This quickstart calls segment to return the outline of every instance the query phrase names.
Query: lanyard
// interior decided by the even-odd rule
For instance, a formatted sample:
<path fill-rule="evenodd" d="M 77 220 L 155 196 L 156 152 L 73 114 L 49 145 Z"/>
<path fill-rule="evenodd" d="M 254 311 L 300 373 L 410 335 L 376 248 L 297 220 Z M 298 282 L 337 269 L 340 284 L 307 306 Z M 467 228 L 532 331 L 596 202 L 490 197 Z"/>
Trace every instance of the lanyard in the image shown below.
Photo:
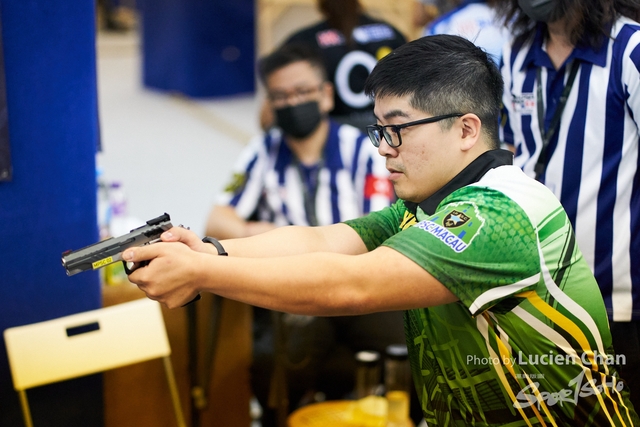
<path fill-rule="evenodd" d="M 316 199 L 319 183 L 319 175 L 321 170 L 324 165 L 324 159 L 321 160 L 311 171 L 307 167 L 308 174 L 304 171 L 302 166 L 299 161 L 296 161 L 296 167 L 302 184 L 304 188 L 303 195 L 305 212 L 308 223 L 312 226 L 318 225 L 316 210 Z"/>
<path fill-rule="evenodd" d="M 548 129 L 545 133 L 544 126 L 544 110 L 541 77 L 541 66 L 537 70 L 537 107 L 539 128 L 543 144 L 534 169 L 536 179 L 540 180 L 546 169 L 548 161 L 548 146 L 557 129 L 570 92 L 575 80 L 579 67 L 579 63 L 573 60 L 570 66 L 570 73 L 566 84 L 560 97 L 558 105 Z"/>

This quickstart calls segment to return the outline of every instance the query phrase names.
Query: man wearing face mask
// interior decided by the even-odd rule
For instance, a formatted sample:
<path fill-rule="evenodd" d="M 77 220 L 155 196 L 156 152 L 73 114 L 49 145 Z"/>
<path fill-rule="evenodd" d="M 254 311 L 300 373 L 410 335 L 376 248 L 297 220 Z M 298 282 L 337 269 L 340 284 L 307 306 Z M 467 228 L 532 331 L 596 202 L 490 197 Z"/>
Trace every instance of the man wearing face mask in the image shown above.
<path fill-rule="evenodd" d="M 315 226 L 332 224 L 388 207 L 395 198 L 384 159 L 368 141 L 368 137 L 352 126 L 335 122 L 328 117 L 334 102 L 332 85 L 328 82 L 323 62 L 318 52 L 303 44 L 292 44 L 284 46 L 259 61 L 259 73 L 266 90 L 268 106 L 272 111 L 278 125 L 252 141 L 239 157 L 231 180 L 218 199 L 208 219 L 207 235 L 222 239 L 252 236 L 283 225 Z M 404 330 L 401 311 L 352 317 L 318 318 L 284 315 L 287 338 L 287 379 L 289 410 L 295 409 L 299 402 L 315 392 L 323 392 L 328 399 L 341 398 L 352 389 L 355 376 L 354 352 L 364 349 L 382 351 L 390 344 L 404 343 Z M 276 425 L 276 412 L 269 404 L 270 387 L 273 382 L 274 342 L 272 323 L 273 312 L 254 307 L 254 358 L 252 370 L 252 388 L 264 411 L 262 427 Z"/>
<path fill-rule="evenodd" d="M 606 303 L 615 352 L 625 357 L 625 362 L 619 368 L 622 377 L 634 388 L 640 383 L 640 222 L 639 120 L 640 109 L 640 0 L 498 0 L 499 11 L 514 32 L 514 41 L 504 49 L 502 73 L 505 83 L 502 140 L 516 152 L 515 163 L 552 190 L 562 203 L 575 230 L 577 244 L 593 271 Z M 640 409 L 640 393 L 634 389 L 630 396 L 635 407 Z"/>

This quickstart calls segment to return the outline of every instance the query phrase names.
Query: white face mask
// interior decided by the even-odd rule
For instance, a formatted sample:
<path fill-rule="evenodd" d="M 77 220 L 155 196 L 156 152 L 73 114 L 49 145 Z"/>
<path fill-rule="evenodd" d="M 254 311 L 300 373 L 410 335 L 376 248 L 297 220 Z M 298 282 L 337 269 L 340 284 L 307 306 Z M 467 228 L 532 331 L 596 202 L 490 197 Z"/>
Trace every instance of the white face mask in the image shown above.
<path fill-rule="evenodd" d="M 552 0 L 518 0 L 518 4 L 522 10 L 527 16 L 533 20 L 540 22 L 549 22 L 552 17 L 555 6 L 555 2 Z"/>

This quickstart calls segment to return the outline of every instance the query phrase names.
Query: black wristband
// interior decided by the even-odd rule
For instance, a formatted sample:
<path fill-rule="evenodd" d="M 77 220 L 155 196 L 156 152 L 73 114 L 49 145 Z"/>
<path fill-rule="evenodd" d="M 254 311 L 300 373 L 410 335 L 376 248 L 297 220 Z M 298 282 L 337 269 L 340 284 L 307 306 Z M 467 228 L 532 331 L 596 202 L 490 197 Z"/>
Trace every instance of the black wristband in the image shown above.
<path fill-rule="evenodd" d="M 203 243 L 208 243 L 212 244 L 216 247 L 219 256 L 228 256 L 228 254 L 225 250 L 221 244 L 217 239 L 207 236 L 202 239 Z"/>
<path fill-rule="evenodd" d="M 228 254 L 224 249 L 220 242 L 216 239 L 211 237 L 206 236 L 201 240 L 205 243 L 209 243 L 215 246 L 218 252 L 219 257 L 220 256 L 228 256 Z M 182 306 L 184 307 L 200 299 L 201 297 L 199 293 L 193 300 L 189 302 Z"/>

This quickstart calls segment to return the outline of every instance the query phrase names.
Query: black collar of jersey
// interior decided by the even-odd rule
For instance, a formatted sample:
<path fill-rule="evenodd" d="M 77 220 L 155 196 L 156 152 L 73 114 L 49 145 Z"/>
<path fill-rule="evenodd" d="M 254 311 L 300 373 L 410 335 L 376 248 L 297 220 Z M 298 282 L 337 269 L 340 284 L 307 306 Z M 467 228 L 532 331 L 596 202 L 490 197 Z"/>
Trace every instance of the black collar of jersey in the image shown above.
<path fill-rule="evenodd" d="M 500 149 L 496 149 L 485 152 L 477 158 L 464 169 L 443 187 L 435 193 L 423 201 L 419 203 L 405 201 L 405 205 L 409 211 L 415 215 L 418 205 L 427 215 L 433 215 L 443 199 L 455 191 L 463 187 L 474 183 L 478 181 L 491 169 L 501 166 L 513 164 L 513 155 L 511 151 Z"/>

